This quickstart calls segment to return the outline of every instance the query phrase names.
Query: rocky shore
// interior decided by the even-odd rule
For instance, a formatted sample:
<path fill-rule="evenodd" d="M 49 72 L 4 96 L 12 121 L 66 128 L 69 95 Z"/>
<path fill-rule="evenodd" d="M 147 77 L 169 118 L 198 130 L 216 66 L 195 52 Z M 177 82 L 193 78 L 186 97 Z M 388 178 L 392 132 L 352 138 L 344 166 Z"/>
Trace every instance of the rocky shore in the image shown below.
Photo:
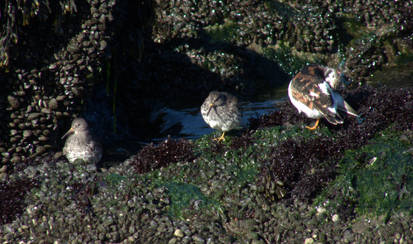
<path fill-rule="evenodd" d="M 0 3 L 1 34 L 0 45 L 0 141 L 0 241 L 7 243 L 22 242 L 43 243 L 55 242 L 194 243 L 387 242 L 411 242 L 413 237 L 411 210 L 413 143 L 413 92 L 411 88 L 373 88 L 369 84 L 380 84 L 385 80 L 404 86 L 411 86 L 413 48 L 413 1 L 390 2 L 359 0 L 342 2 L 320 1 L 149 1 L 43 1 L 32 3 L 8 1 Z M 250 121 L 249 127 L 230 136 L 230 140 L 222 144 L 211 142 L 211 134 L 194 141 L 169 139 L 157 145 L 148 145 L 135 151 L 125 160 L 105 160 L 101 165 L 71 164 L 61 157 L 62 136 L 74 116 L 83 115 L 92 123 L 106 144 L 116 147 L 117 141 L 150 139 L 157 127 L 149 123 L 149 113 L 154 106 L 171 103 L 200 103 L 211 89 L 227 90 L 250 98 L 264 89 L 283 84 L 305 64 L 314 62 L 342 68 L 352 81 L 344 95 L 361 115 L 361 119 L 349 120 L 342 126 L 332 126 L 325 123 L 315 133 L 306 131 L 302 126 L 310 121 L 300 116 L 288 102 L 282 103 L 275 112 Z"/>
<path fill-rule="evenodd" d="M 18 241 L 42 243 L 55 242 L 107 242 L 140 243 L 150 241 L 158 243 L 281 243 L 300 242 L 310 243 L 321 242 L 376 242 L 385 241 L 410 242 L 413 235 L 411 211 L 411 178 L 413 154 L 413 98 L 413 89 L 367 89 L 363 88 L 348 94 L 347 100 L 359 101 L 358 109 L 362 114 L 362 120 L 350 119 L 342 126 L 332 126 L 326 123 L 316 133 L 305 129 L 306 119 L 299 116 L 288 102 L 280 105 L 281 110 L 252 121 L 250 128 L 222 143 L 212 141 L 212 134 L 195 141 L 169 139 L 157 145 L 148 145 L 121 164 L 107 168 L 97 168 L 79 161 L 69 165 L 66 160 L 44 159 L 38 166 L 30 166 L 15 174 L 0 185 L 1 199 L 4 204 L 1 213 L 3 224 L 0 230 L 1 241 L 10 243 Z"/>

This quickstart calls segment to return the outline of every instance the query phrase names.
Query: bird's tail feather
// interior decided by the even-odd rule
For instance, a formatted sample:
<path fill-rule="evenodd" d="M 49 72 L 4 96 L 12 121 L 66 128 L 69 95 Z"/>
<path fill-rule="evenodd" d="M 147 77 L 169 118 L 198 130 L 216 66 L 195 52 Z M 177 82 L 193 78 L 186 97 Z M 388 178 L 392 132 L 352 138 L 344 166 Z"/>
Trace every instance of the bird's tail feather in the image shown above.
<path fill-rule="evenodd" d="M 327 115 L 323 116 L 326 117 L 324 118 L 328 120 L 328 122 L 334 125 L 341 124 L 345 123 L 344 122 L 343 118 L 337 113 L 336 116 L 331 116 Z"/>
<path fill-rule="evenodd" d="M 357 117 L 358 115 L 356 111 L 345 101 L 344 102 L 344 107 L 338 107 L 341 111 L 345 112 L 350 115 Z"/>

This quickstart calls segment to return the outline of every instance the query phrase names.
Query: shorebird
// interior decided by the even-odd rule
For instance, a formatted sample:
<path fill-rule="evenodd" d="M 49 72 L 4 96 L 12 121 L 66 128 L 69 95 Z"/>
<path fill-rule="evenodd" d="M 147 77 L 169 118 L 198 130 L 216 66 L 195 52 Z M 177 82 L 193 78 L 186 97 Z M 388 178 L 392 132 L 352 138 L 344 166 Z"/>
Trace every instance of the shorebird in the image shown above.
<path fill-rule="evenodd" d="M 356 117 L 358 116 L 356 112 L 342 97 L 335 89 L 337 89 L 340 83 L 340 72 L 335 69 L 319 65 L 310 65 L 303 68 L 291 81 L 288 88 L 288 95 L 292 104 L 296 107 L 300 114 L 302 111 L 306 116 L 317 120 L 313 126 L 306 126 L 307 129 L 311 130 L 315 130 L 319 124 L 319 120 L 324 117 L 330 123 L 335 125 L 339 124 L 343 124 L 344 120 L 343 115 L 339 113 L 342 112 Z"/>
<path fill-rule="evenodd" d="M 79 159 L 89 163 L 97 163 L 101 160 L 102 156 L 102 148 L 100 143 L 94 139 L 89 130 L 87 122 L 82 118 L 77 118 L 72 121 L 71 128 L 63 135 L 62 139 L 67 138 L 65 144 L 63 148 L 63 153 L 66 157 L 70 163 L 72 163 Z"/>
<path fill-rule="evenodd" d="M 213 139 L 219 141 L 224 141 L 226 132 L 236 128 L 240 127 L 241 119 L 241 114 L 239 110 L 238 99 L 234 96 L 230 94 L 225 92 L 211 91 L 208 96 L 205 100 L 201 107 L 201 113 L 204 120 L 211 128 L 216 129 L 222 131 L 222 136 Z"/>

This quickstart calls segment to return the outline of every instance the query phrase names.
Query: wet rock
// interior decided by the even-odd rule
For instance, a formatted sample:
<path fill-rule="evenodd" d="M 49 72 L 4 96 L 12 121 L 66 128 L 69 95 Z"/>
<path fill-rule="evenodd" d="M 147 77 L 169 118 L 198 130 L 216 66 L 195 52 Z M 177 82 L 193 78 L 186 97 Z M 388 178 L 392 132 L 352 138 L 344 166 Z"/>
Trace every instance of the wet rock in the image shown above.
<path fill-rule="evenodd" d="M 7 165 L 2 165 L 4 166 L 0 167 L 0 173 L 2 173 L 6 172 L 7 168 Z"/>
<path fill-rule="evenodd" d="M 39 136 L 38 140 L 44 142 L 46 142 L 50 139 L 47 137 L 42 135 L 40 136 Z"/>
<path fill-rule="evenodd" d="M 58 103 L 56 99 L 54 98 L 52 98 L 49 102 L 48 107 L 50 108 L 48 109 L 55 110 L 58 108 Z"/>
<path fill-rule="evenodd" d="M 16 109 L 19 108 L 20 103 L 19 103 L 18 99 L 12 96 L 8 96 L 7 98 L 10 106 L 12 109 Z"/>
<path fill-rule="evenodd" d="M 282 209 L 283 203 L 264 198 L 260 194 L 250 193 L 254 189 L 279 198 L 299 196 L 305 199 L 311 198 L 318 187 L 330 180 L 334 171 L 320 172 L 316 164 L 326 158 L 324 154 L 336 156 L 343 151 L 344 145 L 365 143 L 372 135 L 393 121 L 398 129 L 405 129 L 410 115 L 398 109 L 409 105 L 392 95 L 386 98 L 387 93 L 370 93 L 360 99 L 360 108 L 366 115 L 368 126 L 357 125 L 354 121 L 349 127 L 331 129 L 347 140 L 291 141 L 274 148 L 273 155 L 298 157 L 297 163 L 272 168 L 260 173 L 266 183 L 258 186 L 246 186 L 235 194 L 226 190 L 227 185 L 232 185 L 233 178 L 221 174 L 225 171 L 226 163 L 210 172 L 207 167 L 196 170 L 194 175 L 186 175 L 193 169 L 187 165 L 179 172 L 179 180 L 198 183 L 196 180 L 204 176 L 212 179 L 203 188 L 215 197 L 216 192 L 223 192 L 228 196 L 219 208 L 224 211 L 222 216 L 207 216 L 215 220 L 202 222 L 203 207 L 194 203 L 196 218 L 191 219 L 189 227 L 181 223 L 162 224 L 159 215 L 167 212 L 163 204 L 169 205 L 174 202 L 163 195 L 152 194 L 150 178 L 135 183 L 137 177 L 123 178 L 130 171 L 107 170 L 102 179 L 95 179 L 91 175 L 94 168 L 80 165 L 83 169 L 68 168 L 67 163 L 57 162 L 57 173 L 49 170 L 54 160 L 46 160 L 50 165 L 44 164 L 45 183 L 29 196 L 33 211 L 28 215 L 7 210 L 13 217 L 7 217 L 8 224 L 0 240 L 6 242 L 33 238 L 33 233 L 51 233 L 32 241 L 50 242 L 54 235 L 71 241 L 86 243 L 102 239 L 111 243 L 132 238 L 124 235 L 127 231 L 136 233 L 131 242 L 153 241 L 154 243 L 204 241 L 203 237 L 208 236 L 207 243 L 231 243 L 246 240 L 235 236 L 228 236 L 220 219 L 234 212 L 254 220 L 254 229 L 247 234 L 256 242 L 260 241 L 255 231 L 261 231 L 267 243 L 279 242 L 290 239 L 303 241 L 308 235 L 307 231 L 316 229 L 317 220 L 311 219 L 311 213 L 304 217 L 300 213 L 305 211 L 298 209 Z M 149 19 L 151 24 L 141 29 L 145 36 L 149 26 L 154 38 L 145 39 L 145 71 L 134 85 L 139 89 L 146 87 L 152 94 L 159 94 L 154 90 L 152 81 L 160 80 L 166 95 L 175 91 L 171 89 L 171 77 L 179 77 L 176 91 L 199 96 L 199 92 L 213 87 L 236 87 L 250 91 L 252 88 L 242 88 L 249 79 L 244 68 L 251 66 L 240 53 L 252 45 L 273 46 L 285 42 L 302 52 L 316 52 L 334 56 L 340 44 L 340 17 L 356 16 L 364 26 L 376 27 L 377 40 L 367 38 L 354 43 L 353 50 L 344 50 L 347 62 L 356 82 L 364 82 L 372 70 L 388 62 L 388 53 L 396 53 L 400 48 L 385 53 L 380 44 L 411 33 L 409 1 L 394 1 L 390 3 L 368 2 L 365 1 L 334 2 L 334 1 L 264 1 L 265 2 L 175 1 L 175 2 L 157 2 L 154 10 L 151 3 L 142 2 L 137 15 L 143 23 Z M 0 40 L 0 66 L 23 63 L 22 68 L 9 71 L 4 102 L 0 101 L 0 114 L 7 105 L 13 110 L 4 131 L 3 125 L 0 126 L 2 163 L 9 163 L 9 158 L 25 161 L 24 157 L 45 153 L 53 146 L 48 142 L 57 128 L 60 130 L 63 121 L 80 113 L 84 95 L 93 85 L 93 77 L 100 79 L 104 61 L 102 51 L 117 49 L 112 47 L 111 39 L 122 41 L 112 31 L 109 21 L 128 20 L 117 24 L 125 27 L 128 37 L 132 37 L 132 43 L 144 43 L 125 25 L 130 19 L 125 18 L 122 4 L 114 1 L 87 1 L 87 3 L 72 1 L 62 5 L 50 4 L 51 12 L 45 5 L 19 5 L 21 8 L 8 8 L 17 11 L 3 16 L 13 32 L 5 30 L 6 37 Z M 148 146 L 130 160 L 135 172 L 144 173 L 156 169 L 165 169 L 171 163 L 191 162 L 195 158 L 191 144 L 167 142 Z M 322 242 L 354 241 L 354 242 L 370 242 L 359 238 L 369 235 L 367 230 L 352 239 L 338 226 L 325 225 L 311 239 Z M 267 116 L 254 126 L 282 126 L 304 121 L 285 106 L 283 112 Z M 30 192 L 30 189 L 22 189 L 28 183 L 0 185 L 0 198 L 6 195 L 3 186 L 16 195 L 16 200 L 27 197 L 20 193 Z M 234 150 L 247 148 L 255 141 L 247 136 L 235 140 L 229 147 Z M 59 13 L 56 8 L 66 15 L 54 27 L 42 26 L 42 20 L 50 20 L 49 14 Z M 210 151 L 213 159 L 221 157 L 225 159 L 227 148 L 211 145 Z M 133 61 L 120 64 L 119 73 L 132 74 L 125 71 L 127 66 L 136 71 L 143 67 Z M 22 32 L 15 21 L 8 21 L 21 15 L 28 31 Z M 89 231 L 91 219 L 99 215 L 95 231 Z M 182 233 L 179 238 L 173 238 L 174 228 L 179 227 Z M 390 25 L 395 30 L 386 34 L 382 25 Z M 154 222 L 150 229 L 135 220 L 141 218 L 143 223 Z M 122 54 L 142 56 L 142 52 L 120 52 Z M 314 159 L 308 166 L 298 158 Z M 404 230 L 409 230 L 409 221 L 401 221 Z M 165 170 L 156 171 L 160 180 L 163 180 Z M 277 163 L 276 157 L 267 158 L 266 163 Z M 53 41 L 45 41 L 42 36 L 53 36 Z M 139 108 L 140 100 L 128 108 Z M 332 146 L 326 149 L 318 149 L 320 144 Z M 102 188 L 86 187 L 85 184 L 95 184 Z M 313 173 L 309 178 L 300 168 Z M 31 48 L 39 43 L 47 48 Z M 62 50 L 55 53 L 42 52 L 46 50 Z M 360 136 L 358 141 L 352 139 L 357 132 Z M 263 220 L 273 215 L 276 220 Z M 121 16 L 112 7 L 120 8 Z M 131 215 L 128 223 L 123 216 Z M 19 43 L 19 48 L 13 48 L 13 43 Z M 25 174 L 34 175 L 31 168 Z M 239 166 L 237 165 L 232 170 L 236 174 Z M 23 140 L 24 138 L 34 137 L 35 140 Z M 75 12 L 81 21 L 70 13 Z M 355 133 L 346 128 L 356 128 Z M 259 211 L 249 206 L 255 204 Z M 34 67 L 46 67 L 44 71 Z M 371 112 L 370 106 L 378 109 Z M 185 73 L 175 67 L 182 67 Z M 168 230 L 168 236 L 161 235 Z M 396 239 L 403 240 L 400 234 Z M 25 84 L 16 84 L 16 80 Z M 407 143 L 406 138 L 399 139 Z M 87 199 L 93 199 L 93 205 Z"/>
<path fill-rule="evenodd" d="M 30 113 L 27 118 L 29 122 L 30 121 L 31 121 L 41 116 L 41 113 L 34 112 L 36 113 Z"/>
<path fill-rule="evenodd" d="M 26 138 L 30 137 L 32 134 L 33 133 L 29 130 L 24 130 L 23 133 L 23 137 Z"/>
<path fill-rule="evenodd" d="M 169 240 L 168 243 L 169 244 L 174 244 L 178 242 L 177 238 L 173 238 Z"/>
<path fill-rule="evenodd" d="M 304 241 L 305 244 L 313 244 L 314 243 L 314 239 L 312 238 L 306 238 Z"/>
<path fill-rule="evenodd" d="M 10 160 L 10 162 L 14 164 L 19 163 L 21 159 L 20 156 L 16 155 L 14 155 Z"/>
<path fill-rule="evenodd" d="M 184 232 L 183 234 L 182 230 L 178 229 L 177 228 L 174 232 L 174 236 L 181 238 L 184 236 Z"/>

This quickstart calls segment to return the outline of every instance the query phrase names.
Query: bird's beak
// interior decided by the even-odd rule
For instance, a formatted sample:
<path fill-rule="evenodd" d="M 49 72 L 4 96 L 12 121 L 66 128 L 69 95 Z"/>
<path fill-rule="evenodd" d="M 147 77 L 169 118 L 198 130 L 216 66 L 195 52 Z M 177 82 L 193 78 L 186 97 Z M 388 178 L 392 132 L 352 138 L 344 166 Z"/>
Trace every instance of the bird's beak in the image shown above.
<path fill-rule="evenodd" d="M 344 73 L 345 72 L 339 71 L 338 70 L 339 78 L 339 83 L 341 84 L 340 87 L 344 88 L 348 86 L 351 83 L 347 78 Z"/>
<path fill-rule="evenodd" d="M 343 86 L 344 84 L 344 87 L 348 86 L 351 82 L 349 81 L 343 73 L 341 73 L 340 76 L 340 82 Z"/>
<path fill-rule="evenodd" d="M 74 132 L 73 128 L 71 128 L 60 138 L 63 139 L 69 135 L 73 133 L 74 133 Z"/>
<path fill-rule="evenodd" d="M 208 116 L 210 112 L 214 105 L 215 104 L 211 103 L 209 105 L 209 109 L 207 113 L 207 117 Z"/>

